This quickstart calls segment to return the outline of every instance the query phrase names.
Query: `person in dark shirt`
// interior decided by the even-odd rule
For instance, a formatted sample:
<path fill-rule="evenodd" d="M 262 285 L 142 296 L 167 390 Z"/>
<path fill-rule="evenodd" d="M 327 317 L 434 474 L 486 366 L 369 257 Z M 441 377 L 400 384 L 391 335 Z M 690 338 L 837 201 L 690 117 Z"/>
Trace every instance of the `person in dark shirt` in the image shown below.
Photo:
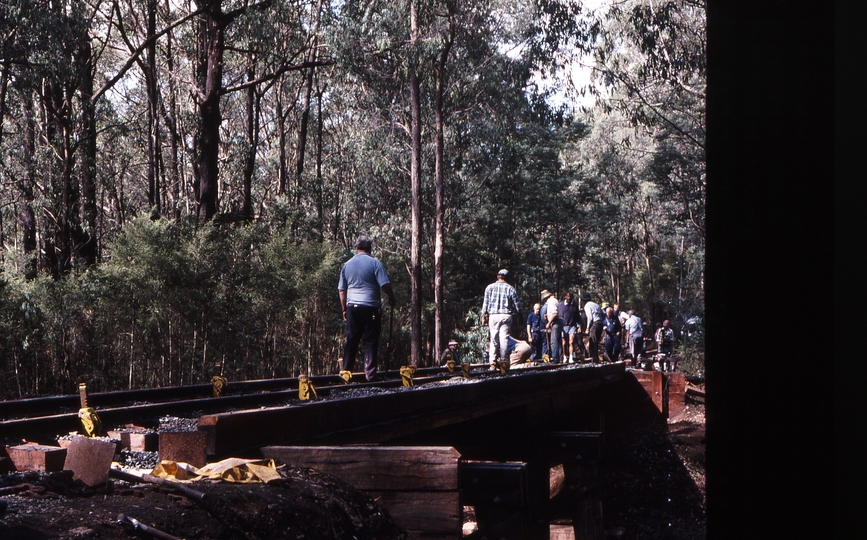
<path fill-rule="evenodd" d="M 533 347 L 531 358 L 533 361 L 541 360 L 542 356 L 546 351 L 543 351 L 544 337 L 543 331 L 544 327 L 541 315 L 541 305 L 537 302 L 533 307 L 533 312 L 529 314 L 526 322 L 528 339 Z"/>
<path fill-rule="evenodd" d="M 563 354 L 564 362 L 574 362 L 576 334 L 580 327 L 580 323 L 577 319 L 578 306 L 572 302 L 572 292 L 565 292 L 564 299 L 559 305 L 559 313 L 560 317 L 563 321 Z"/>
<path fill-rule="evenodd" d="M 441 356 L 441 365 L 446 365 L 450 359 L 457 365 L 461 364 L 459 354 L 457 350 L 458 342 L 454 340 L 449 341 L 447 349 L 444 350 Z"/>
<path fill-rule="evenodd" d="M 619 360 L 621 351 L 621 343 L 620 338 L 622 331 L 622 327 L 618 315 L 611 306 L 606 309 L 606 317 L 604 321 L 605 329 L 605 348 L 607 360 L 611 362 L 615 362 Z"/>
<path fill-rule="evenodd" d="M 657 349 L 660 356 L 660 367 L 662 371 L 669 371 L 671 368 L 671 358 L 673 351 L 675 338 L 673 329 L 670 326 L 670 320 L 664 320 L 661 327 L 655 332 L 655 340 L 657 344 Z"/>

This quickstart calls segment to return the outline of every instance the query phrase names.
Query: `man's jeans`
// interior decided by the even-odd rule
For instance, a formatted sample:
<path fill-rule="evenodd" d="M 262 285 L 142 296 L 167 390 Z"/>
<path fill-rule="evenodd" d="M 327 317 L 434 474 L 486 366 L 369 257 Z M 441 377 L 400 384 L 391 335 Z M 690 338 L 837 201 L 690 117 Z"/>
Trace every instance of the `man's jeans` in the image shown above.
<path fill-rule="evenodd" d="M 353 370 L 359 343 L 363 341 L 364 349 L 364 371 L 368 381 L 374 380 L 378 367 L 378 349 L 381 326 L 381 309 L 377 307 L 348 303 L 346 321 L 346 342 L 344 350 L 343 364 L 342 368 L 347 371 Z"/>

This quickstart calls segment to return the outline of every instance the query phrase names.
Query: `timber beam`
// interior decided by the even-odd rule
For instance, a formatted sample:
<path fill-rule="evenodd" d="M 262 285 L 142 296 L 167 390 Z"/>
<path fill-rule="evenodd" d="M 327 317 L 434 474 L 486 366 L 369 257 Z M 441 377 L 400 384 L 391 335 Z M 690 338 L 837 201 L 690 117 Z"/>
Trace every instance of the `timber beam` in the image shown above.
<path fill-rule="evenodd" d="M 262 446 L 286 444 L 313 445 L 367 444 L 384 442 L 466 422 L 521 407 L 528 411 L 544 410 L 550 413 L 568 413 L 580 394 L 623 380 L 625 369 L 623 362 L 598 366 L 527 373 L 511 376 L 488 378 L 463 384 L 433 385 L 345 400 L 335 399 L 267 409 L 230 412 L 201 416 L 198 428 L 208 434 L 208 454 L 216 456 L 236 455 L 240 452 L 255 452 Z"/>

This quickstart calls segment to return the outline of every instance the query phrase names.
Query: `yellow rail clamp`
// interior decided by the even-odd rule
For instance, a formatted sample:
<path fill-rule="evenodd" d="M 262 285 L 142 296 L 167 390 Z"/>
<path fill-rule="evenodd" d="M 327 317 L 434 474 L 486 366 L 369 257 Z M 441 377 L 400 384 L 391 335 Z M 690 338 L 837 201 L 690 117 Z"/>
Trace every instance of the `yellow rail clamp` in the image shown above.
<path fill-rule="evenodd" d="M 495 365 L 499 370 L 501 374 L 505 374 L 506 372 L 509 368 L 509 362 L 507 361 L 497 361 L 496 360 Z"/>
<path fill-rule="evenodd" d="M 85 434 L 89 437 L 95 437 L 102 434 L 102 424 L 100 419 L 95 410 L 88 406 L 88 399 L 86 383 L 81 382 L 79 385 L 81 407 L 78 414 L 81 423 Z"/>
<path fill-rule="evenodd" d="M 402 378 L 404 388 L 413 386 L 413 382 L 412 377 L 416 369 L 413 365 L 408 365 L 406 366 L 401 366 L 400 370 L 400 374 Z"/>
<path fill-rule="evenodd" d="M 309 400 L 311 396 L 311 392 L 314 397 L 318 397 L 318 395 L 313 384 L 306 375 L 300 375 L 299 378 L 299 400 Z"/>
<path fill-rule="evenodd" d="M 84 431 L 88 437 L 98 437 L 102 432 L 102 426 L 101 421 L 96 412 L 92 407 L 80 408 L 78 415 Z"/>
<path fill-rule="evenodd" d="M 544 354 L 542 357 L 542 361 L 545 363 L 550 363 L 550 357 L 548 354 Z"/>
<path fill-rule="evenodd" d="M 470 364 L 469 362 L 463 362 L 461 365 L 462 372 L 462 376 L 465 378 L 469 378 Z"/>
<path fill-rule="evenodd" d="M 218 375 L 212 376 L 212 386 L 213 384 L 212 393 L 213 397 L 218 398 L 223 396 L 225 390 L 228 386 L 228 382 L 226 378 Z"/>
<path fill-rule="evenodd" d="M 346 383 L 350 383 L 352 378 L 352 374 L 351 371 L 345 370 L 341 370 L 338 375 L 344 379 Z"/>

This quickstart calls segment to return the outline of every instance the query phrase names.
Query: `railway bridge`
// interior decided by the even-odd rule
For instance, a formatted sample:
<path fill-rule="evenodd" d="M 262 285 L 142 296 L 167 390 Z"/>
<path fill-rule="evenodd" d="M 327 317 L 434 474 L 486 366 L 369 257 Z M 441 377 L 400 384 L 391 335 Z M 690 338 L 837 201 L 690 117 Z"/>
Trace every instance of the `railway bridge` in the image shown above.
<path fill-rule="evenodd" d="M 145 417 L 175 411 L 201 411 L 197 431 L 187 433 L 173 451 L 160 436 L 160 457 L 172 451 L 194 455 L 189 461 L 230 457 L 272 457 L 291 465 L 315 468 L 341 478 L 377 499 L 414 538 L 549 538 L 552 519 L 571 519 L 575 538 L 604 539 L 598 466 L 609 436 L 632 423 L 660 421 L 683 405 L 684 374 L 626 369 L 624 362 L 596 365 L 544 366 L 498 373 L 477 365 L 472 374 L 449 373 L 441 369 L 420 370 L 411 386 L 394 389 L 400 382 L 335 384 L 334 378 L 310 378 L 320 383 L 319 398 L 298 402 L 298 391 L 272 381 L 228 384 L 231 391 L 219 397 L 195 396 L 210 391 L 208 384 L 174 389 L 174 401 L 117 406 L 121 393 L 92 394 L 89 399 L 108 425 L 131 420 L 146 422 Z M 17 408 L 35 409 L 35 402 L 28 405 L 14 402 L 0 402 L 0 435 L 49 430 L 70 421 L 73 412 L 31 418 L 8 418 Z M 479 529 L 462 537 L 463 508 L 474 510 Z M 74 407 L 74 396 L 56 397 L 53 406 Z M 149 392 L 168 393 L 170 389 L 156 389 Z"/>

